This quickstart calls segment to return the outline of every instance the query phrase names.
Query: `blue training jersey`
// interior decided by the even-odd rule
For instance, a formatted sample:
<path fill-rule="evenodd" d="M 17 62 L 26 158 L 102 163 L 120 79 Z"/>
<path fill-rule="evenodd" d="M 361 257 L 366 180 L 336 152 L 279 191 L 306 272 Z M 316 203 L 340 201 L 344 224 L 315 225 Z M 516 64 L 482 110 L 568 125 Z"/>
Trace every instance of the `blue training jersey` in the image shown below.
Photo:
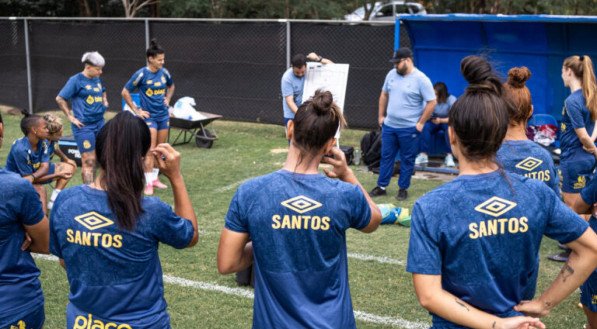
<path fill-rule="evenodd" d="M 130 80 L 126 83 L 125 87 L 129 92 L 133 92 L 135 89 L 139 89 L 141 108 L 144 110 L 149 112 L 152 119 L 161 120 L 169 117 L 168 108 L 164 101 L 167 92 L 167 88 L 173 85 L 173 80 L 168 70 L 164 68 L 160 69 L 154 73 L 150 71 L 147 67 L 143 67 L 133 74 Z"/>
<path fill-rule="evenodd" d="M 505 140 L 497 153 L 497 158 L 504 168 L 508 171 L 530 178 L 545 182 L 558 196 L 560 194 L 559 185 L 559 177 L 552 158 L 549 152 L 534 142 L 529 140 Z"/>
<path fill-rule="evenodd" d="M 253 328 L 356 328 L 349 288 L 345 231 L 349 228 L 362 229 L 369 224 L 371 213 L 368 203 L 358 186 L 331 179 L 318 174 L 305 175 L 281 170 L 265 176 L 256 178 L 240 186 L 232 200 L 226 218 L 225 228 L 237 232 L 248 233 L 252 241 L 254 251 L 255 293 L 253 323 Z"/>
<path fill-rule="evenodd" d="M 575 151 L 583 151 L 581 143 L 574 129 L 585 128 L 588 135 L 591 136 L 594 128 L 594 123 L 587 107 L 585 98 L 582 93 L 582 89 L 579 89 L 567 97 L 562 111 L 560 144 L 562 152 L 562 157 L 565 158 L 572 154 Z"/>
<path fill-rule="evenodd" d="M 295 114 L 290 108 L 287 103 L 285 98 L 288 96 L 293 96 L 293 100 L 299 108 L 302 104 L 302 100 L 304 85 L 304 77 L 298 77 L 294 74 L 292 66 L 284 73 L 281 79 L 281 88 L 284 118 L 290 119 L 294 118 Z"/>
<path fill-rule="evenodd" d="M 580 193 L 581 197 L 586 204 L 590 205 L 594 205 L 597 201 L 597 179 L 592 179 L 588 184 Z M 590 227 L 597 233 L 597 219 L 595 209 L 593 209 L 592 215 L 589 221 Z M 594 271 L 597 272 L 597 269 Z"/>
<path fill-rule="evenodd" d="M 37 150 L 33 152 L 29 139 L 25 136 L 15 141 L 12 145 L 7 158 L 5 169 L 17 173 L 22 176 L 30 175 L 39 169 L 42 163 L 50 161 L 50 155 L 48 151 L 48 142 L 45 140 L 40 140 L 37 146 Z"/>
<path fill-rule="evenodd" d="M 0 327 L 4 320 L 13 319 L 19 315 L 25 315 L 39 307 L 44 301 L 40 282 L 38 278 L 40 273 L 29 252 L 20 250 L 24 240 L 25 234 L 23 225 L 31 226 L 39 223 L 44 217 L 41 202 L 37 193 L 31 184 L 14 173 L 0 168 L 0 181 L 2 185 L 0 192 Z"/>
<path fill-rule="evenodd" d="M 563 203 L 556 194 L 542 182 L 502 171 L 496 171 L 488 174 L 464 175 L 428 193 L 416 201 L 413 209 L 407 265 L 407 271 L 415 274 L 442 275 L 442 288 L 470 304 L 486 312 L 502 317 L 514 315 L 513 307 L 522 300 L 533 299 L 536 287 L 540 245 L 543 234 L 564 244 L 578 239 L 588 228 L 588 224 Z M 437 316 L 433 314 L 433 322 L 452 328 L 463 328 Z"/>
<path fill-rule="evenodd" d="M 78 73 L 71 77 L 57 95 L 66 100 L 70 100 L 74 116 L 84 124 L 90 124 L 102 121 L 106 108 L 103 103 L 103 94 L 105 90 L 99 77 L 92 78 L 88 78 L 82 73 Z"/>
<path fill-rule="evenodd" d="M 82 321 L 89 314 L 95 320 L 104 322 L 108 321 L 128 325 L 134 328 L 156 328 L 169 323 L 163 291 L 162 269 L 158 255 L 158 246 L 160 241 L 176 248 L 185 248 L 192 239 L 194 232 L 191 222 L 176 215 L 169 206 L 156 198 L 144 197 L 142 201 L 143 213 L 137 221 L 136 226 L 131 232 L 120 228 L 114 215 L 109 206 L 106 192 L 83 185 L 64 190 L 59 195 L 52 210 L 50 221 L 50 251 L 65 261 L 68 280 L 70 285 L 69 304 L 67 311 L 67 323 Z"/>

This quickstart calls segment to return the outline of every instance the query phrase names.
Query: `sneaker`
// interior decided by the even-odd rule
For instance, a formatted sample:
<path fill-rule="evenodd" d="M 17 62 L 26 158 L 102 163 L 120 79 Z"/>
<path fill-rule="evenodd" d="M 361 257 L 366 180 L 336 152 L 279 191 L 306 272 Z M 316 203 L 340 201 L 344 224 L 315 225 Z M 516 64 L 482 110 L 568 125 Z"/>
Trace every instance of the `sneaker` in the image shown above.
<path fill-rule="evenodd" d="M 151 184 L 146 184 L 144 191 L 144 194 L 147 195 L 152 195 L 154 194 L 153 185 Z"/>
<path fill-rule="evenodd" d="M 451 153 L 448 153 L 445 158 L 444 163 L 445 166 L 448 167 L 456 167 L 453 156 Z"/>
<path fill-rule="evenodd" d="M 387 194 L 387 191 L 378 186 L 377 186 L 369 192 L 369 194 L 371 197 L 375 197 L 385 195 Z"/>
<path fill-rule="evenodd" d="M 407 190 L 403 189 L 399 189 L 398 193 L 396 197 L 397 200 L 402 201 L 407 199 L 408 195 Z"/>
<path fill-rule="evenodd" d="M 547 257 L 550 260 L 560 262 L 565 262 L 567 261 L 571 251 L 565 251 L 558 254 L 551 255 Z"/>
<path fill-rule="evenodd" d="M 54 202 L 50 201 L 49 201 L 47 205 L 47 209 L 50 210 L 54 207 L 53 206 Z"/>
<path fill-rule="evenodd" d="M 415 165 L 424 165 L 428 163 L 428 155 L 424 153 L 421 153 L 416 157 L 415 161 Z"/>
<path fill-rule="evenodd" d="M 166 189 L 169 187 L 158 180 L 160 179 L 157 179 L 153 181 L 152 186 L 159 189 Z"/>

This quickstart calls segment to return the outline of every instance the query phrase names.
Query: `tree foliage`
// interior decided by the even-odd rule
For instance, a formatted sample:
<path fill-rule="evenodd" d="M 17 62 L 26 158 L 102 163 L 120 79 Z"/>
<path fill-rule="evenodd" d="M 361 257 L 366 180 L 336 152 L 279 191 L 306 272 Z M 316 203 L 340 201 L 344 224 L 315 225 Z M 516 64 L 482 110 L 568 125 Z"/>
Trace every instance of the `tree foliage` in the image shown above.
<path fill-rule="evenodd" d="M 66 0 L 62 1 L 46 0 L 0 0 L 0 16 L 45 16 L 82 17 L 101 16 L 105 17 L 116 16 L 141 16 L 221 18 L 280 18 L 303 19 L 338 19 L 360 7 L 364 7 L 367 18 L 370 14 L 376 0 L 330 0 L 326 1 L 314 0 L 272 0 L 268 1 L 258 0 Z M 490 14 L 541 14 L 564 15 L 597 15 L 597 0 L 424 0 L 420 0 L 429 13 L 467 13 Z"/>

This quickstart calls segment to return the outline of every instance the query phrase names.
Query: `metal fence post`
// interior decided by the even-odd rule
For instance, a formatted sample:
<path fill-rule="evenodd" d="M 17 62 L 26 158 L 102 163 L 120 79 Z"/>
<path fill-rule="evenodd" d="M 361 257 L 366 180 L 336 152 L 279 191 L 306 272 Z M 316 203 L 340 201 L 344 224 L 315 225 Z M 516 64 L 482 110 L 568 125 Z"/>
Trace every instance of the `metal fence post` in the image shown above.
<path fill-rule="evenodd" d="M 150 33 L 149 20 L 147 19 L 145 19 L 145 48 L 147 49 L 149 48 L 150 40 Z"/>
<path fill-rule="evenodd" d="M 28 102 L 29 110 L 28 108 L 29 113 L 33 113 L 33 102 L 32 87 L 31 70 L 30 55 L 29 42 L 28 23 L 27 19 L 24 19 L 24 30 L 26 58 L 27 77 L 28 93 Z"/>
<path fill-rule="evenodd" d="M 286 68 L 290 67 L 291 55 L 291 24 L 289 20 L 286 20 Z"/>

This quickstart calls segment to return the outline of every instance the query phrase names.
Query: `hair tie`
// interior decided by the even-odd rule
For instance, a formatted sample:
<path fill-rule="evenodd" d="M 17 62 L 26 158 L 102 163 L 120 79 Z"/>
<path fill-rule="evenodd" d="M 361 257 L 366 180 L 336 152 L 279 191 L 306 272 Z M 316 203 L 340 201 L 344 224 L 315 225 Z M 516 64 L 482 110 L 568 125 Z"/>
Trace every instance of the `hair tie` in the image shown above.
<path fill-rule="evenodd" d="M 580 55 L 579 58 L 580 61 L 583 61 L 584 59 L 584 55 Z"/>

